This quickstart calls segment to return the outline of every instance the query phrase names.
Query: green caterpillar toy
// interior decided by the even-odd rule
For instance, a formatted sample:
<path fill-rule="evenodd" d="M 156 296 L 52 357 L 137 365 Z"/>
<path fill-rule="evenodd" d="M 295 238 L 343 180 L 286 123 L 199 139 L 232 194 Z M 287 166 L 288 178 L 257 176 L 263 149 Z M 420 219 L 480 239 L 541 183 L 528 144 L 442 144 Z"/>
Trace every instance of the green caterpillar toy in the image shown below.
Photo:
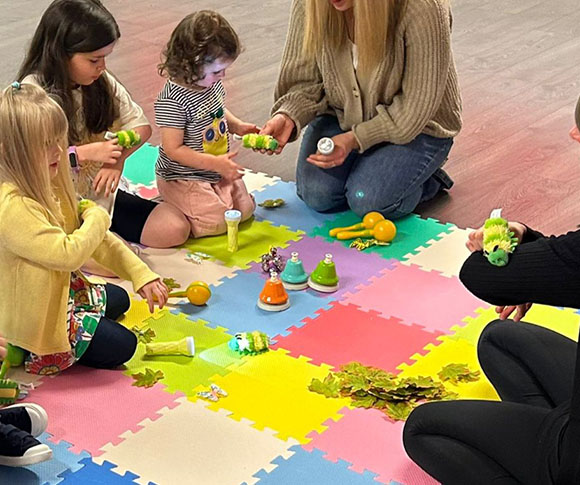
<path fill-rule="evenodd" d="M 254 133 L 246 134 L 241 137 L 238 135 L 234 135 L 234 139 L 242 140 L 242 146 L 246 148 L 257 149 L 263 149 L 272 151 L 276 150 L 279 146 L 279 142 L 274 138 L 270 135 L 262 135 Z"/>
<path fill-rule="evenodd" d="M 110 132 L 106 132 L 105 137 L 108 140 L 117 139 L 119 145 L 124 148 L 131 148 L 137 145 L 141 142 L 141 137 L 136 131 L 132 130 L 122 130 L 115 133 Z"/>
<path fill-rule="evenodd" d="M 508 264 L 509 256 L 514 250 L 518 243 L 518 239 L 510 229 L 507 221 L 501 217 L 501 209 L 495 209 L 490 213 L 490 218 L 486 220 L 483 230 L 483 251 L 489 262 L 495 266 L 502 267 Z"/>
<path fill-rule="evenodd" d="M 23 364 L 26 356 L 25 351 L 19 347 L 7 344 L 7 353 L 2 363 L 0 370 L 0 405 L 6 405 L 13 404 L 18 398 L 20 394 L 19 386 L 17 382 L 5 378 L 8 370 L 12 367 L 17 367 Z"/>
<path fill-rule="evenodd" d="M 250 332 L 236 333 L 234 337 L 228 343 L 229 348 L 244 355 L 252 355 L 269 350 L 270 341 L 268 336 L 264 333 L 257 331 Z"/>

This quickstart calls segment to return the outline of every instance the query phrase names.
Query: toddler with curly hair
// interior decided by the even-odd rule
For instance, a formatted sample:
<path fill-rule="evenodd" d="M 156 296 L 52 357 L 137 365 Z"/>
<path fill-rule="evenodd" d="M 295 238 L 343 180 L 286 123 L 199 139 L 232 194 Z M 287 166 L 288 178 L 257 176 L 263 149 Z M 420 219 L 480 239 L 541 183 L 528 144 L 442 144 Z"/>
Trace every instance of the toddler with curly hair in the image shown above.
<path fill-rule="evenodd" d="M 242 168 L 235 160 L 237 152 L 229 152 L 229 132 L 240 135 L 259 132 L 259 128 L 253 124 L 241 121 L 225 108 L 225 91 L 222 81 L 226 71 L 239 55 L 241 50 L 239 38 L 229 23 L 218 13 L 206 9 L 189 15 L 182 20 L 175 29 L 163 53 L 163 62 L 159 66 L 159 73 L 169 78 L 155 103 L 156 123 L 160 129 L 162 141 L 156 166 L 156 174 L 159 191 L 164 201 L 177 207 L 190 223 L 192 237 L 223 234 L 227 229 L 224 219 L 224 211 L 237 208 L 242 214 L 242 221 L 251 217 L 255 208 L 254 199 L 248 192 L 242 179 Z"/>

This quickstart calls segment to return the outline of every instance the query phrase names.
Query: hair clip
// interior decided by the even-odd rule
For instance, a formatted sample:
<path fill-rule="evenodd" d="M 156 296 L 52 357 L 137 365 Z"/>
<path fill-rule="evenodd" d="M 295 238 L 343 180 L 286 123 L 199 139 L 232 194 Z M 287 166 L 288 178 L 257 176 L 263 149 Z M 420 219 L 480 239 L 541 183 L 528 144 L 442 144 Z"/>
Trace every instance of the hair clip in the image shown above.
<path fill-rule="evenodd" d="M 16 81 L 11 84 L 11 87 L 16 90 L 20 90 L 21 88 L 21 83 L 17 81 Z"/>

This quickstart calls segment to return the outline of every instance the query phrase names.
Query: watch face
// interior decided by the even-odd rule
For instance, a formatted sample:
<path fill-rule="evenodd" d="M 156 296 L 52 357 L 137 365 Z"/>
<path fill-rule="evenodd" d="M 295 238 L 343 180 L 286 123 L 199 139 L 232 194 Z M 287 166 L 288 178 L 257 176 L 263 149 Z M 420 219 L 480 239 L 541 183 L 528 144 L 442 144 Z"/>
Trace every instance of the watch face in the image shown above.
<path fill-rule="evenodd" d="M 78 164 L 77 156 L 75 152 L 74 151 L 70 151 L 68 155 L 69 157 L 69 161 L 71 168 L 77 168 Z"/>

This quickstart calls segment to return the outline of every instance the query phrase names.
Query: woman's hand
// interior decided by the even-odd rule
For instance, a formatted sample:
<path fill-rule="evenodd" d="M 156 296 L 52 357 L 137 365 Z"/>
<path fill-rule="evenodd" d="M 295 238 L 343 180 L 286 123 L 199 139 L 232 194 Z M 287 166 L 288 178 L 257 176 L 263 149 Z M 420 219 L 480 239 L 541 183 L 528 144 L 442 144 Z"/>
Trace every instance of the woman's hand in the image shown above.
<path fill-rule="evenodd" d="M 570 137 L 575 140 L 575 141 L 580 142 L 580 131 L 577 126 L 574 126 L 569 133 Z"/>
<path fill-rule="evenodd" d="M 511 314 L 515 311 L 516 313 L 512 319 L 518 323 L 526 314 L 531 307 L 533 303 L 524 303 L 526 304 L 515 305 L 497 306 L 495 309 L 496 313 L 498 313 L 501 320 L 505 320 L 509 318 Z"/>
<path fill-rule="evenodd" d="M 319 168 L 326 169 L 337 167 L 343 164 L 348 155 L 355 149 L 358 149 L 358 143 L 352 131 L 351 131 L 331 137 L 334 143 L 334 149 L 332 153 L 328 155 L 323 155 L 318 152 L 316 154 L 310 155 L 307 159 L 308 162 L 319 167 Z"/>
<path fill-rule="evenodd" d="M 97 173 L 93 182 L 93 189 L 97 195 L 104 191 L 105 198 L 116 191 L 120 180 L 124 163 L 119 166 L 103 168 Z"/>
<path fill-rule="evenodd" d="M 466 245 L 470 252 L 480 251 L 483 250 L 483 225 L 482 227 L 470 233 Z M 508 224 L 510 231 L 512 231 L 518 240 L 518 244 L 521 242 L 526 231 L 526 226 L 520 223 L 516 222 L 509 222 Z"/>
<path fill-rule="evenodd" d="M 223 155 L 215 156 L 215 165 L 214 170 L 220 174 L 225 180 L 233 181 L 242 178 L 243 167 L 235 162 L 233 159 L 237 156 L 238 152 L 230 152 Z"/>
<path fill-rule="evenodd" d="M 270 135 L 278 141 L 279 147 L 274 152 L 270 151 L 267 151 L 268 155 L 274 153 L 279 154 L 287 143 L 292 133 L 296 127 L 294 123 L 289 116 L 280 113 L 268 120 L 259 133 L 262 134 Z"/>
<path fill-rule="evenodd" d="M 153 313 L 155 304 L 156 302 L 161 310 L 167 302 L 169 293 L 166 285 L 159 279 L 158 279 L 146 284 L 138 290 L 138 294 L 143 298 L 147 300 L 148 305 L 150 313 Z"/>
<path fill-rule="evenodd" d="M 77 147 L 77 154 L 79 158 L 79 163 L 81 164 L 87 161 L 99 162 L 105 164 L 115 164 L 121 155 L 122 153 L 122 148 L 118 143 L 117 138 L 109 141 L 98 142 L 82 145 Z"/>

